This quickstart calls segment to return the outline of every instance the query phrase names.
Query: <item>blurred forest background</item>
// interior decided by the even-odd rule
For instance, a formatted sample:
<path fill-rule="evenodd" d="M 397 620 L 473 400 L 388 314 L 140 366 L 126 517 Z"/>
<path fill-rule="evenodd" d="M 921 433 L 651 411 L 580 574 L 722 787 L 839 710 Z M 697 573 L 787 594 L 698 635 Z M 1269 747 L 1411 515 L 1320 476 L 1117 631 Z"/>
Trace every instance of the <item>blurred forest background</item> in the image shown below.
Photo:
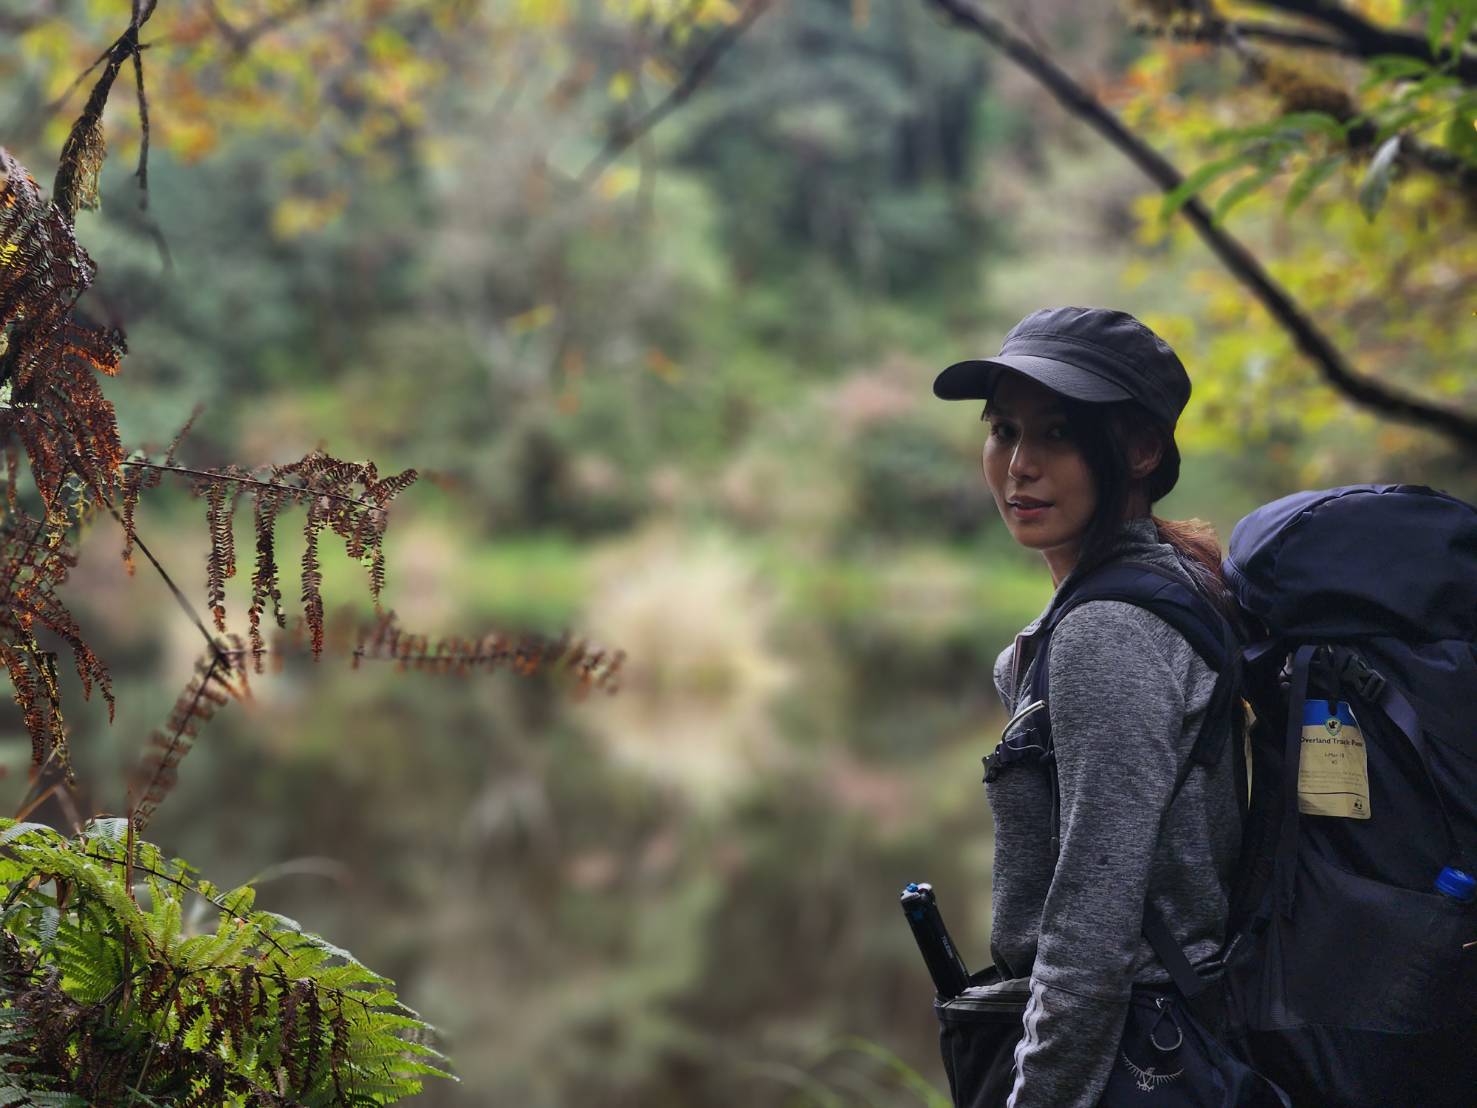
<path fill-rule="evenodd" d="M 123 373 L 104 383 L 127 444 L 166 443 L 201 402 L 185 465 L 289 461 L 313 447 L 427 476 L 398 499 L 389 526 L 387 608 L 429 635 L 570 629 L 628 651 L 620 693 L 577 701 L 556 684 L 502 673 L 463 681 L 324 657 L 257 680 L 255 709 L 224 711 L 203 735 L 150 834 L 225 887 L 261 875 L 259 901 L 354 951 L 439 1029 L 463 1083 L 435 1082 L 417 1102 L 432 1105 L 936 1104 L 943 1084 L 927 979 L 895 900 L 905 881 L 930 879 L 971 966 L 987 961 L 990 834 L 979 770 L 1003 719 L 989 677 L 994 656 L 1050 597 L 1045 564 L 1009 541 L 980 478 L 978 411 L 932 400 L 932 375 L 950 360 L 994 352 L 1009 325 L 1044 304 L 1100 304 L 1132 310 L 1176 345 L 1195 383 L 1180 435 L 1184 476 L 1157 514 L 1231 526 L 1253 506 L 1298 488 L 1369 481 L 1420 481 L 1477 499 L 1472 460 L 1444 437 L 1358 408 L 1333 391 L 1121 154 L 1057 106 L 1032 79 L 921 1 L 789 0 L 752 15 L 734 0 L 590 0 L 162 0 L 144 51 L 152 128 L 147 212 L 137 203 L 138 118 L 126 76 L 109 105 L 101 208 L 78 217 L 78 237 L 101 267 L 86 309 L 129 332 Z M 1343 152 L 1314 127 L 1223 216 L 1364 372 L 1474 410 L 1474 185 L 1405 168 L 1370 203 L 1370 148 Z M 1037 0 L 992 5 L 1186 170 L 1216 158 L 1223 131 L 1307 109 L 1306 88 L 1249 79 L 1235 53 L 1148 29 L 1173 4 L 1091 5 Z M 90 641 L 114 672 L 118 721 L 67 687 L 84 807 L 119 812 L 123 775 L 191 672 L 200 642 L 156 575 L 124 575 L 119 530 L 101 518 L 65 591 Z M 9 1 L 0 15 L 0 141 L 45 182 L 81 97 L 67 88 L 128 21 L 128 0 Z M 138 531 L 202 607 L 208 534 L 200 504 L 167 481 L 140 504 Z M 1419 90 L 1440 142 L 1470 167 L 1472 97 L 1460 80 Z M 326 603 L 368 607 L 362 569 L 325 543 Z M 1327 51 L 1300 71 L 1313 85 L 1367 93 L 1356 63 Z M 1429 6 L 1368 1 L 1350 7 L 1425 35 Z M 13 712 L 1 752 L 19 797 L 30 750 Z M 239 574 L 228 591 L 228 627 L 242 620 L 250 583 Z M 675 93 L 674 110 L 648 131 L 632 125 Z M 279 561 L 300 556 L 286 526 Z"/>

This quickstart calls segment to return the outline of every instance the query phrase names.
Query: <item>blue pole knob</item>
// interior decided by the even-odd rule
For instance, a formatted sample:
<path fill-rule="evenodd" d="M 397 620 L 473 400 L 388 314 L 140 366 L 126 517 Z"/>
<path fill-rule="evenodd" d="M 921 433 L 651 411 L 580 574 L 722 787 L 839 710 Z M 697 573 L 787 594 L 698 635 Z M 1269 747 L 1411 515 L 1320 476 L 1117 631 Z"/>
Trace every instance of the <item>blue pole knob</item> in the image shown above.
<path fill-rule="evenodd" d="M 1436 891 L 1461 903 L 1470 903 L 1477 898 L 1477 879 L 1462 870 L 1447 865 L 1437 876 L 1434 887 Z"/>

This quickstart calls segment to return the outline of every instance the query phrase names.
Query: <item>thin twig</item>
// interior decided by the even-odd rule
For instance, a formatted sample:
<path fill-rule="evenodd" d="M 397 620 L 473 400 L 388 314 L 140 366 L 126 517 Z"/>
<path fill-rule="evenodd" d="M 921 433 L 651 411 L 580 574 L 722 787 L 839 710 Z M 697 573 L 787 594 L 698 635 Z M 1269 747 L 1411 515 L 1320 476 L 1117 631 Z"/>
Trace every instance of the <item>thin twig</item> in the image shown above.
<path fill-rule="evenodd" d="M 61 782 L 54 782 L 49 788 L 43 791 L 16 813 L 14 819 L 18 822 L 22 822 L 31 815 L 33 811 L 51 797 L 60 787 Z"/>
<path fill-rule="evenodd" d="M 133 534 L 135 544 L 145 555 L 162 578 L 181 607 L 200 631 L 213 651 L 219 653 L 219 648 L 210 632 L 189 601 L 139 536 L 135 527 Z M 127 533 L 127 528 L 121 516 L 110 502 L 106 507 Z"/>
<path fill-rule="evenodd" d="M 296 19 L 308 14 L 323 4 L 324 0 L 305 0 L 280 12 L 263 16 L 245 27 L 238 27 L 228 21 L 213 0 L 204 0 L 207 13 L 238 58 L 246 53 L 259 37 L 279 28 Z"/>
<path fill-rule="evenodd" d="M 739 19 L 725 27 L 712 38 L 677 85 L 659 102 L 639 118 L 618 128 L 609 138 L 603 150 L 586 166 L 577 179 L 580 189 L 590 188 L 621 154 L 690 97 L 722 57 L 771 5 L 774 0 L 750 0 Z"/>
<path fill-rule="evenodd" d="M 122 465 L 229 481 L 298 494 L 325 497 L 368 508 L 381 509 L 380 504 L 332 492 L 274 482 L 270 482 L 244 476 L 195 469 L 186 467 L 147 462 L 140 460 L 123 460 Z"/>

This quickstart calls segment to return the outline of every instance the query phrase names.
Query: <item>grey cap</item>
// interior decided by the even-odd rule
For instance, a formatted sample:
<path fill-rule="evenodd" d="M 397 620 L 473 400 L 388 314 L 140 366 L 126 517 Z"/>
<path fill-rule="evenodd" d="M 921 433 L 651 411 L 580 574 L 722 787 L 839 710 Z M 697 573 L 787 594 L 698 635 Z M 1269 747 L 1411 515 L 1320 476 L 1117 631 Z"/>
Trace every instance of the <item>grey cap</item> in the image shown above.
<path fill-rule="evenodd" d="M 1112 309 L 1069 306 L 1037 310 L 1023 319 L 1007 334 L 998 357 L 966 360 L 950 365 L 936 376 L 932 390 L 940 399 L 989 399 L 1002 370 L 1018 372 L 1071 399 L 1095 403 L 1134 400 L 1173 429 L 1189 398 L 1192 384 L 1178 356 L 1164 340 L 1129 313 Z"/>

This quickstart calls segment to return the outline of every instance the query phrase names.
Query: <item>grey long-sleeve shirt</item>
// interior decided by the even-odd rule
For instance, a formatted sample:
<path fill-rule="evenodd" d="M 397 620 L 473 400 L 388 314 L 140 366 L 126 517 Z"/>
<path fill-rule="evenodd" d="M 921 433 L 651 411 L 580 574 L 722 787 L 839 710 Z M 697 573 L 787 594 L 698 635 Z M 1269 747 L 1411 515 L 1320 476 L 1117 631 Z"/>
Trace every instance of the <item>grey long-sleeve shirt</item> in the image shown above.
<path fill-rule="evenodd" d="M 1141 933 L 1144 900 L 1149 896 L 1195 965 L 1215 955 L 1224 939 L 1230 880 L 1241 833 L 1229 745 L 1215 766 L 1193 770 L 1171 809 L 1168 805 L 1177 772 L 1188 758 L 1216 677 L 1178 632 L 1144 609 L 1117 601 L 1089 601 L 1071 611 L 1054 631 L 1049 659 L 1049 712 L 1060 782 L 1059 855 L 1051 857 L 1050 786 L 1045 772 L 1022 764 L 1006 769 L 987 789 L 995 825 L 991 951 L 1005 976 L 1031 976 L 1031 988 L 1010 1108 L 1089 1108 L 1097 1102 L 1116 1062 L 1131 986 L 1136 983 L 1166 984 L 1170 979 Z M 1051 605 L 997 659 L 994 676 L 1003 703 L 1012 714 L 1024 705 L 1037 630 Z M 1167 566 L 1190 578 L 1173 547 L 1159 541 L 1152 521 L 1145 516 L 1122 525 L 1120 556 Z"/>

